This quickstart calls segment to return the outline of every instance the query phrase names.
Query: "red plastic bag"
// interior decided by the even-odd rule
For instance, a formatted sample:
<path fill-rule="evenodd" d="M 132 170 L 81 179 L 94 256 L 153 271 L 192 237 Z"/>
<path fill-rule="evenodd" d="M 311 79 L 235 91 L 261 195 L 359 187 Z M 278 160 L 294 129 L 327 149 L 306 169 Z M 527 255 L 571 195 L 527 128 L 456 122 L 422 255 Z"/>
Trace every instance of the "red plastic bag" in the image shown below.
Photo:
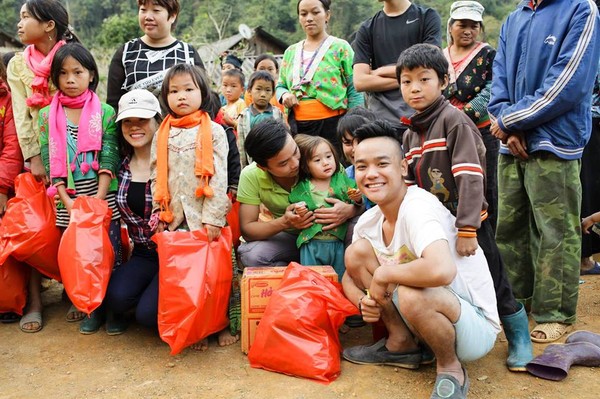
<path fill-rule="evenodd" d="M 171 355 L 177 354 L 187 347 L 228 326 L 229 322 L 227 314 L 232 277 L 231 231 L 228 227 L 224 227 L 218 240 L 209 243 L 205 229 L 190 232 L 182 231 L 157 233 L 152 239 L 156 242 L 159 256 L 159 286 L 158 327 L 161 339 L 171 346 Z"/>
<path fill-rule="evenodd" d="M 83 196 L 76 198 L 71 211 L 69 225 L 63 234 L 59 249 L 59 264 L 65 290 L 75 307 L 88 315 L 102 304 L 114 264 L 115 257 L 114 250 L 109 237 L 109 226 L 111 221 L 112 213 L 107 201 L 91 197 Z"/>
<path fill-rule="evenodd" d="M 43 274 L 56 280 L 61 281 L 57 257 L 61 234 L 56 225 L 56 214 L 53 199 L 47 196 L 44 184 L 35 180 L 31 173 L 24 173 L 17 176 L 15 180 L 15 197 L 9 200 L 7 209 L 0 225 L 0 264 L 4 263 L 9 256 L 33 266 Z"/>
<path fill-rule="evenodd" d="M 122 253 L 121 256 L 121 260 L 122 264 L 126 263 L 129 259 L 131 255 L 132 249 L 132 243 L 129 236 L 128 229 L 126 225 L 122 225 L 120 228 L 121 248 Z"/>
<path fill-rule="evenodd" d="M 31 269 L 9 256 L 4 263 L 0 265 L 0 313 L 13 312 L 22 315 L 27 299 L 27 291 L 30 274 Z"/>
<path fill-rule="evenodd" d="M 341 372 L 340 357 L 341 347 L 338 330 L 347 316 L 357 313 L 357 308 L 343 295 L 340 284 L 331 282 L 313 270 L 292 262 L 286 269 L 281 284 L 274 292 L 266 308 L 263 316 L 257 328 L 255 339 L 248 354 L 248 358 L 252 367 L 316 380 L 328 383 L 336 379 Z"/>
<path fill-rule="evenodd" d="M 233 247 L 236 248 L 238 247 L 240 243 L 241 231 L 239 217 L 240 203 L 234 199 L 232 203 L 231 209 L 227 215 L 226 218 L 227 223 L 230 228 L 232 233 L 232 237 Z"/>

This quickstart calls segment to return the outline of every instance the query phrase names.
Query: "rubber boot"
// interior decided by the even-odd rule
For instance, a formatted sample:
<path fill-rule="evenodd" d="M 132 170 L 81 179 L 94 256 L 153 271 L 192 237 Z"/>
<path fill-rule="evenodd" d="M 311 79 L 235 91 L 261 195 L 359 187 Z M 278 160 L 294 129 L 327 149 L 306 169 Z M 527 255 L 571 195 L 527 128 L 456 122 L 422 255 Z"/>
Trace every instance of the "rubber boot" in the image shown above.
<path fill-rule="evenodd" d="M 96 333 L 105 322 L 106 316 L 104 308 L 101 306 L 93 311 L 89 316 L 85 318 L 81 321 L 79 330 L 81 334 L 88 335 Z"/>
<path fill-rule="evenodd" d="M 588 342 L 576 342 L 574 343 L 549 345 L 543 353 L 527 364 L 527 371 L 536 376 L 542 378 L 555 381 L 560 381 L 567 377 L 569 369 L 573 365 L 579 365 L 593 367 L 600 366 L 600 347 Z"/>
<path fill-rule="evenodd" d="M 124 315 L 120 314 L 116 314 L 108 309 L 106 317 L 106 324 L 105 328 L 108 335 L 119 335 L 124 333 L 127 329 L 128 323 Z"/>
<path fill-rule="evenodd" d="M 508 356 L 506 364 L 510 371 L 522 372 L 527 371 L 526 366 L 533 358 L 533 347 L 529 331 L 528 318 L 524 306 L 521 304 L 520 310 L 513 314 L 501 317 L 501 321 L 503 325 L 504 331 L 508 341 Z"/>
<path fill-rule="evenodd" d="M 584 330 L 578 330 L 568 335 L 566 339 L 565 343 L 586 342 L 593 344 L 600 347 L 600 334 L 599 334 Z"/>

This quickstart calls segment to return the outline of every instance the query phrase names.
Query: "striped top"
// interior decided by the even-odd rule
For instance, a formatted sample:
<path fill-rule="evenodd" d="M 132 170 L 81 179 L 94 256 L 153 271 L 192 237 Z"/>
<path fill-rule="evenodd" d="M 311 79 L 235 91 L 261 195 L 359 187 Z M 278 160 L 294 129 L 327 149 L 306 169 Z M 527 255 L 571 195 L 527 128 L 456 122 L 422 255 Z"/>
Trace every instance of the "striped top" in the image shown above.
<path fill-rule="evenodd" d="M 81 196 L 95 196 L 98 190 L 98 185 L 97 174 L 96 177 L 89 179 L 75 180 L 75 188 L 76 192 L 74 195 L 70 195 L 70 198 L 74 199 Z M 59 227 L 67 227 L 69 223 L 70 218 L 67 210 L 61 202 L 57 206 L 56 225 Z M 113 191 L 108 193 L 105 199 L 108 203 L 109 208 L 113 211 L 112 220 L 116 220 L 120 219 L 120 214 L 115 201 L 115 192 Z M 74 140 L 76 143 L 77 137 L 78 127 L 68 122 L 67 127 L 67 132 Z"/>

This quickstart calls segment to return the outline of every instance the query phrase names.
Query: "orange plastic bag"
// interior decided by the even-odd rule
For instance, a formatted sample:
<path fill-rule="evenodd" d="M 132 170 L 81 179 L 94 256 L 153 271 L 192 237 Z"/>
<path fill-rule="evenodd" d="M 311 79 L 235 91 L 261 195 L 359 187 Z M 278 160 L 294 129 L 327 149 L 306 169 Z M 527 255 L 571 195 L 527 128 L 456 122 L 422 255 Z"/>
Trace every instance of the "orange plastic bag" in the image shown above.
<path fill-rule="evenodd" d="M 0 313 L 13 312 L 22 315 L 27 299 L 27 290 L 29 279 L 31 269 L 9 256 L 4 263 L 0 265 Z"/>
<path fill-rule="evenodd" d="M 53 199 L 47 196 L 44 184 L 35 180 L 31 173 L 24 173 L 17 176 L 15 180 L 15 197 L 9 200 L 7 209 L 0 225 L 0 264 L 4 263 L 9 256 L 33 266 L 43 274 L 56 280 L 61 281 L 57 257 L 61 234 L 56 225 L 56 214 Z"/>
<path fill-rule="evenodd" d="M 239 215 L 240 203 L 234 199 L 232 203 L 231 209 L 227 215 L 226 218 L 227 223 L 231 230 L 232 234 L 232 239 L 233 247 L 236 248 L 238 247 L 240 243 L 241 231 L 239 219 Z"/>
<path fill-rule="evenodd" d="M 340 357 L 341 347 L 338 330 L 347 316 L 357 313 L 357 308 L 343 296 L 340 284 L 333 283 L 314 271 L 293 262 L 286 269 L 280 285 L 273 293 L 257 329 L 255 339 L 248 354 L 248 358 L 252 367 L 316 380 L 322 382 L 328 383 L 336 379 L 341 372 Z"/>
<path fill-rule="evenodd" d="M 69 225 L 63 234 L 59 249 L 59 264 L 65 290 L 75 307 L 88 315 L 101 305 L 104 298 L 114 263 L 115 257 L 114 250 L 109 237 L 109 226 L 111 221 L 112 213 L 107 201 L 91 197 L 82 196 L 75 199 L 71 212 Z"/>
<path fill-rule="evenodd" d="M 156 242 L 159 256 L 159 287 L 158 326 L 160 337 L 171 347 L 171 355 L 178 354 L 186 347 L 199 341 L 210 335 L 223 329 L 229 325 L 227 313 L 232 279 L 231 231 L 228 227 L 224 227 L 218 240 L 209 243 L 205 229 L 190 232 L 182 231 L 158 233 L 151 238 Z"/>

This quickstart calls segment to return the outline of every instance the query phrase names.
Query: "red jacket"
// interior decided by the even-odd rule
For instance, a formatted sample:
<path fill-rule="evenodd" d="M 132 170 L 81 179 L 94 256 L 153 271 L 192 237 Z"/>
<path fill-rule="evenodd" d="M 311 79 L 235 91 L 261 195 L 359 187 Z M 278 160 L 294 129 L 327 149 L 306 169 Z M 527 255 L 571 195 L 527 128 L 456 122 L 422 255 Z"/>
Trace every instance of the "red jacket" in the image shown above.
<path fill-rule="evenodd" d="M 6 83 L 0 80 L 0 193 L 7 194 L 13 191 L 14 187 L 14 178 L 23 170 L 23 157 L 19 145 L 14 122 L 11 101 L 11 95 Z"/>

